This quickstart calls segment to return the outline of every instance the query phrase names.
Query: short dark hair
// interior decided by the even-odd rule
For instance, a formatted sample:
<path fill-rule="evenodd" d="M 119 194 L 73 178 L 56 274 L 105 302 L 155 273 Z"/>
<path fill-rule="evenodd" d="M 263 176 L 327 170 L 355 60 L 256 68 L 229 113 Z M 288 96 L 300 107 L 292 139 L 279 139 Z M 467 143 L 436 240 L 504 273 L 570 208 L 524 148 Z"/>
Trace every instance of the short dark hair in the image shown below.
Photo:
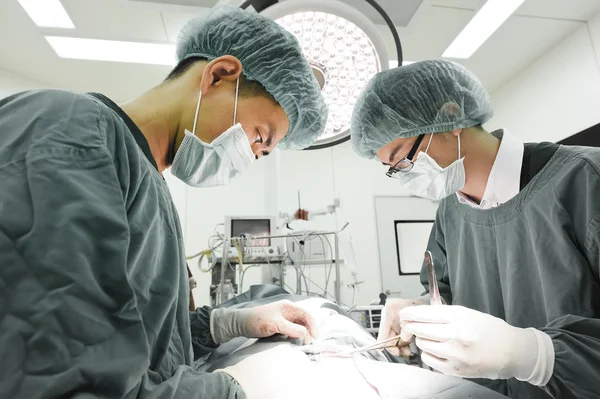
<path fill-rule="evenodd" d="M 258 96 L 267 98 L 277 104 L 277 102 L 271 94 L 258 81 L 246 79 L 244 75 L 240 75 L 239 88 L 239 96 L 245 98 Z M 209 61 L 205 58 L 193 56 L 185 59 L 178 63 L 172 71 L 168 75 L 164 81 L 171 81 L 181 76 L 191 68 L 196 63 L 202 61 Z"/>

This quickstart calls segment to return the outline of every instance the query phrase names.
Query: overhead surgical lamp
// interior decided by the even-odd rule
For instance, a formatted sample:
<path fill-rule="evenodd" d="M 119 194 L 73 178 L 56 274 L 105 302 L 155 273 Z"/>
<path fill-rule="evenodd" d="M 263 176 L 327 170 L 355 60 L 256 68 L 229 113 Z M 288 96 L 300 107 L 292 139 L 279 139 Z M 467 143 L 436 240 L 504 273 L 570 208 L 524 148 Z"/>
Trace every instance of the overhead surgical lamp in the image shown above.
<path fill-rule="evenodd" d="M 335 0 L 247 0 L 239 6 L 243 9 L 252 6 L 257 12 L 274 20 L 296 37 L 321 87 L 329 111 L 329 115 L 325 131 L 309 149 L 318 149 L 328 147 L 350 140 L 350 120 L 353 108 L 360 93 L 371 78 L 378 72 L 389 69 L 388 53 L 384 40 L 372 21 L 353 7 Z M 396 47 L 398 65 L 402 65 L 403 56 L 401 44 L 398 33 L 391 19 L 375 0 L 365 0 L 381 15 L 391 31 Z"/>

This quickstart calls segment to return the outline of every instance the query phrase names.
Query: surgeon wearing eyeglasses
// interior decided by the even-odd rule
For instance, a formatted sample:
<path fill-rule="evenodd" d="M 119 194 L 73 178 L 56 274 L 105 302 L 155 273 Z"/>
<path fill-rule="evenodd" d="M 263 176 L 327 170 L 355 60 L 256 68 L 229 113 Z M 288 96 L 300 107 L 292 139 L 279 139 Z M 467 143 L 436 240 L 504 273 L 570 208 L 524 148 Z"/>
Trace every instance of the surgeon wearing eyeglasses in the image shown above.
<path fill-rule="evenodd" d="M 425 364 L 446 374 L 470 378 L 513 398 L 600 398 L 600 176 L 600 149 L 584 147 L 566 147 L 551 143 L 521 143 L 516 137 L 528 132 L 497 130 L 490 133 L 482 127 L 493 115 L 490 97 L 477 78 L 460 64 L 433 59 L 378 73 L 370 82 L 355 105 L 351 129 L 353 147 L 360 156 L 382 162 L 388 170 L 383 172 L 415 195 L 440 202 L 427 248 L 433 256 L 440 293 L 446 305 L 429 305 L 429 296 L 388 300 L 384 309 L 378 340 L 401 334 L 404 341 L 414 337 Z M 423 267 L 420 280 L 428 293 L 427 272 Z"/>

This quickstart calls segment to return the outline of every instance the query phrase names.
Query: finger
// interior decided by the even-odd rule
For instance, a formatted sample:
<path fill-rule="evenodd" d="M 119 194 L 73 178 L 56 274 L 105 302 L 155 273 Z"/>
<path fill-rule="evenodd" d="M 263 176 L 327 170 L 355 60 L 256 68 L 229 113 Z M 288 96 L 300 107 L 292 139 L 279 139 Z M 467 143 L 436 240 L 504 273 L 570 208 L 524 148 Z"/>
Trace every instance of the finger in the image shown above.
<path fill-rule="evenodd" d="M 408 321 L 428 323 L 449 323 L 455 318 L 454 316 L 455 310 L 450 306 L 441 306 L 422 305 L 418 306 L 412 306 L 404 308 L 400 312 L 400 319 L 404 321 Z"/>
<path fill-rule="evenodd" d="M 402 356 L 408 357 L 412 354 L 411 353 L 410 347 L 406 346 L 400 348 L 400 352 Z"/>
<path fill-rule="evenodd" d="M 309 336 L 308 330 L 303 325 L 296 324 L 284 319 L 279 323 L 277 324 L 279 333 L 293 339 L 300 338 L 305 338 Z M 307 344 L 309 342 L 304 342 Z"/>
<path fill-rule="evenodd" d="M 445 359 L 439 358 L 436 356 L 426 352 L 421 352 L 421 358 L 422 362 L 435 370 L 437 370 L 445 374 L 451 375 L 453 374 L 448 374 L 450 370 L 449 362 Z"/>
<path fill-rule="evenodd" d="M 304 326 L 308 333 L 312 338 L 317 339 L 318 337 L 318 331 L 317 322 L 311 314 L 301 307 L 291 302 L 283 304 L 282 313 L 283 317 L 290 322 Z"/>
<path fill-rule="evenodd" d="M 416 336 L 416 337 L 425 338 L 433 341 L 444 342 L 454 339 L 454 329 L 451 325 L 447 324 L 422 323 L 416 322 L 402 322 L 401 325 L 403 330 Z"/>
<path fill-rule="evenodd" d="M 392 332 L 392 328 L 395 318 L 389 308 L 384 307 L 383 311 L 381 313 L 381 317 L 380 324 L 378 332 L 377 341 L 379 342 L 387 339 L 393 336 Z"/>
<path fill-rule="evenodd" d="M 440 342 L 418 337 L 415 341 L 416 345 L 423 351 L 442 359 L 449 359 L 453 358 L 455 354 L 452 352 L 455 352 L 451 346 L 446 342 Z"/>
<path fill-rule="evenodd" d="M 394 356 L 400 356 L 401 354 L 401 348 L 397 347 L 390 347 L 385 349 Z M 402 349 L 404 349 L 403 347 Z"/>
<path fill-rule="evenodd" d="M 413 335 L 409 330 L 402 328 L 400 335 L 400 340 L 403 342 L 411 342 L 414 336 Z"/>

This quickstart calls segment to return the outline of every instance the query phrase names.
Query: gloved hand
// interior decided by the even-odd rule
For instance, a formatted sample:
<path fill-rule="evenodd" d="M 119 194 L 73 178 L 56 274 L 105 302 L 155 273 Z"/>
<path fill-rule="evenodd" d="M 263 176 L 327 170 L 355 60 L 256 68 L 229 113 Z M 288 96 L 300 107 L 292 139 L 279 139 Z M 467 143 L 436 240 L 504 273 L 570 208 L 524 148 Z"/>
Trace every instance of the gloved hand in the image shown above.
<path fill-rule="evenodd" d="M 210 318 L 210 329 L 213 340 L 217 343 L 223 343 L 237 337 L 260 338 L 268 337 L 278 333 L 293 338 L 304 338 L 304 343 L 309 345 L 317 336 L 317 324 L 311 315 L 301 307 L 288 300 L 283 300 L 254 308 L 240 309 L 231 309 L 223 308 L 212 310 Z"/>
<path fill-rule="evenodd" d="M 378 342 L 399 335 L 401 331 L 400 320 L 400 311 L 407 307 L 418 305 L 424 305 L 429 303 L 429 297 L 427 296 L 411 299 L 399 299 L 397 298 L 387 299 L 384 309 L 382 310 L 380 326 L 378 332 Z M 386 349 L 391 353 L 396 356 L 402 355 L 406 356 L 410 356 L 410 349 L 406 347 L 400 348 L 395 347 Z M 402 339 L 406 338 L 405 342 L 409 342 L 411 338 L 410 333 Z"/>
<path fill-rule="evenodd" d="M 515 378 L 537 385 L 545 384 L 551 375 L 554 361 L 554 355 L 552 351 L 552 362 L 549 372 L 540 369 L 538 362 L 538 352 L 544 353 L 544 339 L 552 345 L 550 337 L 541 331 L 532 328 L 524 329 L 511 326 L 503 320 L 484 313 L 460 306 L 452 305 L 450 306 L 417 306 L 403 309 L 400 313 L 401 324 L 403 331 L 416 335 L 416 344 L 423 351 L 421 358 L 427 365 L 448 375 L 472 378 L 504 379 Z"/>

